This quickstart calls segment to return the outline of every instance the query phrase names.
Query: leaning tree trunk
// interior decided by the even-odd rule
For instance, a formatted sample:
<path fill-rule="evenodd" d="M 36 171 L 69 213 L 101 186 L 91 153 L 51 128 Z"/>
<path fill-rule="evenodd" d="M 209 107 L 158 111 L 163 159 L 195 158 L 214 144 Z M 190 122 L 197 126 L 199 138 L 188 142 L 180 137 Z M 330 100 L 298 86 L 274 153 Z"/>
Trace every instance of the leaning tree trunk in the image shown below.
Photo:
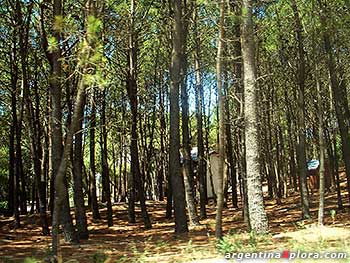
<path fill-rule="evenodd" d="M 66 181 L 66 172 L 69 158 L 73 143 L 73 136 L 79 129 L 79 121 L 83 115 L 85 91 L 87 86 L 85 77 L 90 73 L 91 75 L 91 66 L 89 61 L 95 50 L 92 48 L 93 44 L 96 39 L 94 34 L 96 34 L 96 26 L 87 24 L 87 31 L 90 30 L 91 34 L 87 34 L 83 40 L 84 42 L 83 49 L 80 54 L 82 63 L 78 66 L 82 73 L 82 76 L 78 83 L 77 93 L 74 108 L 71 124 L 68 130 L 63 151 L 55 179 L 55 193 L 54 208 L 52 222 L 52 243 L 53 255 L 57 257 L 58 256 L 59 240 L 59 231 L 60 219 L 66 216 L 63 208 L 68 198 L 68 194 L 65 179 Z M 91 18 L 94 14 L 93 12 L 96 2 L 92 0 L 87 2 L 87 11 Z M 61 13 L 61 0 L 55 0 L 54 5 L 54 17 Z M 65 225 L 64 221 L 61 222 Z"/>
<path fill-rule="evenodd" d="M 85 102 L 81 104 L 83 108 L 79 110 L 80 116 L 78 116 L 78 127 L 79 131 L 75 135 L 74 141 L 73 156 L 73 178 L 74 186 L 73 184 L 74 194 L 75 214 L 77 233 L 79 239 L 88 239 L 89 235 L 87 224 L 87 219 L 86 215 L 84 198 L 83 187 L 83 165 L 84 167 L 83 158 L 83 134 L 82 130 L 84 115 L 84 106 Z M 85 94 L 84 96 L 84 102 L 85 100 Z"/>
<path fill-rule="evenodd" d="M 264 233 L 268 231 L 268 221 L 264 206 L 259 159 L 259 149 L 258 140 L 257 121 L 258 113 L 257 115 L 256 78 L 256 68 L 253 25 L 252 12 L 252 0 L 243 0 L 242 40 L 242 51 L 244 74 L 244 103 L 245 131 L 246 151 L 247 186 L 248 204 L 250 226 L 252 230 L 258 233 Z"/>

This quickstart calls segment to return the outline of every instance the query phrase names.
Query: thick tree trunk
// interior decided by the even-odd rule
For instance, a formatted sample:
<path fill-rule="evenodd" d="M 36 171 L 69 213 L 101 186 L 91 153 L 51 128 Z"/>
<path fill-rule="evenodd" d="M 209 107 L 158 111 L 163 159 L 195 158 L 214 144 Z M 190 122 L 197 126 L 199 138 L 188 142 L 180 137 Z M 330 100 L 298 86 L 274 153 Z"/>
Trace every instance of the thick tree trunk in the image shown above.
<path fill-rule="evenodd" d="M 264 233 L 268 231 L 268 221 L 266 213 L 264 209 L 264 204 L 260 171 L 259 162 L 259 150 L 258 143 L 257 118 L 256 77 L 256 70 L 253 23 L 252 14 L 252 0 L 243 0 L 243 4 L 242 43 L 242 53 L 244 69 L 244 98 L 245 106 L 244 110 L 245 122 L 246 159 L 247 171 L 247 189 L 250 226 L 252 230 L 258 233 Z"/>
<path fill-rule="evenodd" d="M 188 228 L 185 207 L 185 196 L 183 178 L 181 173 L 179 152 L 180 146 L 179 121 L 179 89 L 181 82 L 181 61 L 183 46 L 183 37 L 182 32 L 183 28 L 182 15 L 182 0 L 171 0 L 172 6 L 174 10 L 174 19 L 172 41 L 173 39 L 173 46 L 171 62 L 170 77 L 171 81 L 170 86 L 170 138 L 169 161 L 169 178 L 171 182 L 172 192 L 174 203 L 175 225 L 175 233 L 178 234 L 188 232 Z"/>
<path fill-rule="evenodd" d="M 83 140 L 82 126 L 84 117 L 84 106 L 85 102 L 82 105 L 83 108 L 79 110 L 80 116 L 78 116 L 78 131 L 75 135 L 74 141 L 73 158 L 73 175 L 74 187 L 73 185 L 74 193 L 75 214 L 77 234 L 79 239 L 88 239 L 89 233 L 87 227 L 87 221 L 85 209 L 85 205 L 83 189 Z M 85 101 L 85 95 L 83 100 Z"/>

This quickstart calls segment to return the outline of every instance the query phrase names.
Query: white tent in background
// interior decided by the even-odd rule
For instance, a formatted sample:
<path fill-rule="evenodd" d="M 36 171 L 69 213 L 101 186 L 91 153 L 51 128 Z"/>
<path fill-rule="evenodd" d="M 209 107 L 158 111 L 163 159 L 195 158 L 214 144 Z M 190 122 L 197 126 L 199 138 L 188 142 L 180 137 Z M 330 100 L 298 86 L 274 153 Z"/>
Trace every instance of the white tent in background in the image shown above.
<path fill-rule="evenodd" d="M 209 159 L 207 162 L 206 180 L 207 186 L 207 197 L 210 198 L 214 198 L 215 196 L 216 190 L 218 186 L 217 182 L 218 174 L 219 154 L 215 151 L 211 151 L 209 154 Z M 191 151 L 191 157 L 194 162 L 198 162 L 198 149 L 197 147 L 193 147 Z M 224 168 L 224 180 L 226 180 L 227 174 L 227 164 L 225 161 Z M 194 171 L 196 174 L 198 168 L 195 165 L 195 171 Z"/>
<path fill-rule="evenodd" d="M 207 197 L 209 198 L 213 198 L 215 197 L 216 189 L 218 189 L 218 178 L 219 170 L 218 172 L 219 160 L 219 153 L 213 151 L 209 153 L 209 162 L 207 162 L 207 170 L 206 174 L 207 180 Z M 224 181 L 226 180 L 227 176 L 227 172 L 228 166 L 227 168 L 227 164 L 225 161 L 224 168 Z"/>

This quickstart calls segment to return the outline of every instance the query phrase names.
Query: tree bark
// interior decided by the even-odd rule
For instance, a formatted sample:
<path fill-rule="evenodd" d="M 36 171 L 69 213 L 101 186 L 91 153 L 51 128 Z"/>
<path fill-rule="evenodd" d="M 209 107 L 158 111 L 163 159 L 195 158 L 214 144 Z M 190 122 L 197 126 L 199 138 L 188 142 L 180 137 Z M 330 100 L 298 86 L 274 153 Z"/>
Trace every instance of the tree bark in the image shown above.
<path fill-rule="evenodd" d="M 96 189 L 96 177 L 95 156 L 95 140 L 96 118 L 96 111 L 95 96 L 95 92 L 93 91 L 91 95 L 91 99 L 90 103 L 91 105 L 90 126 L 90 138 L 89 142 L 90 154 L 90 183 L 89 181 L 90 187 L 91 205 L 92 215 L 93 219 L 101 219 L 100 215 L 98 205 Z"/>
<path fill-rule="evenodd" d="M 246 152 L 247 182 L 248 207 L 249 211 L 250 228 L 257 233 L 264 233 L 268 231 L 268 221 L 266 213 L 264 209 L 264 204 L 260 171 L 258 138 L 257 123 L 257 117 L 256 76 L 256 65 L 255 56 L 254 37 L 252 13 L 252 0 L 243 0 L 242 40 L 242 51 L 244 74 L 244 102 L 245 130 Z"/>
<path fill-rule="evenodd" d="M 189 217 L 190 223 L 192 225 L 199 225 L 199 218 L 198 220 L 196 205 L 194 200 L 193 191 L 193 171 L 191 155 L 190 130 L 189 132 L 189 105 L 188 101 L 187 80 L 187 68 L 188 66 L 186 45 L 187 41 L 188 29 L 189 17 L 187 16 L 191 13 L 187 9 L 186 1 L 183 8 L 184 16 L 182 26 L 183 24 L 182 33 L 182 42 L 181 65 L 181 74 L 182 78 L 181 85 L 181 95 L 182 117 L 182 144 L 183 166 L 182 168 L 184 180 L 185 194 Z"/>
<path fill-rule="evenodd" d="M 318 125 L 319 147 L 319 154 L 320 158 L 319 171 L 319 201 L 318 220 L 318 224 L 319 226 L 323 225 L 324 217 L 325 195 L 325 148 L 324 144 L 323 121 L 323 116 L 322 97 L 320 84 L 317 66 L 315 70 L 316 72 L 316 83 L 317 91 L 318 117 Z"/>
<path fill-rule="evenodd" d="M 172 192 L 174 204 L 175 226 L 175 233 L 178 234 L 188 232 L 188 228 L 185 209 L 185 196 L 183 179 L 181 174 L 179 150 L 180 148 L 179 119 L 179 89 L 181 82 L 181 61 L 183 46 L 183 38 L 182 31 L 183 27 L 182 16 L 182 0 L 172 0 L 171 2 L 174 13 L 173 35 L 172 36 L 173 46 L 170 73 L 170 142 L 169 157 L 169 175 L 171 182 Z"/>
<path fill-rule="evenodd" d="M 216 193 L 217 199 L 216 218 L 215 235 L 217 239 L 221 239 L 223 234 L 222 233 L 222 214 L 224 202 L 224 195 L 223 191 L 224 185 L 224 175 L 225 153 L 225 100 L 223 88 L 223 61 L 224 52 L 225 24 L 226 4 L 224 0 L 220 0 L 220 5 L 219 32 L 218 46 L 216 62 L 216 71 L 218 95 L 219 125 L 219 136 L 218 149 L 219 157 L 217 182 L 217 186 Z"/>
<path fill-rule="evenodd" d="M 301 22 L 299 15 L 298 8 L 295 0 L 291 0 L 295 23 L 295 30 L 298 46 L 298 59 L 297 57 L 298 68 L 297 75 L 298 91 L 297 106 L 298 104 L 297 115 L 298 138 L 297 147 L 297 157 L 298 171 L 300 182 L 300 188 L 302 211 L 302 217 L 305 219 L 310 218 L 309 198 L 307 188 L 307 161 L 306 157 L 305 118 L 305 56 L 304 45 L 303 30 Z"/>
<path fill-rule="evenodd" d="M 204 93 L 202 84 L 201 73 L 201 66 L 200 59 L 201 55 L 200 53 L 201 49 L 200 44 L 201 42 L 197 27 L 198 19 L 198 11 L 196 6 L 194 9 L 194 16 L 195 52 L 194 56 L 196 85 L 195 91 L 196 101 L 196 109 L 197 131 L 197 136 L 198 158 L 197 176 L 199 183 L 200 207 L 200 218 L 203 219 L 207 218 L 206 209 L 207 198 L 206 185 L 206 178 L 205 163 L 203 133 L 203 113 Z"/>
<path fill-rule="evenodd" d="M 128 61 L 127 84 L 127 91 L 130 103 L 131 111 L 132 115 L 131 134 L 131 144 L 130 148 L 131 160 L 131 175 L 133 183 L 132 186 L 133 188 L 137 188 L 139 200 L 140 200 L 141 212 L 143 219 L 144 225 L 146 229 L 150 229 L 152 227 L 150 219 L 147 211 L 145 194 L 144 191 L 144 181 L 141 176 L 140 167 L 137 124 L 138 118 L 138 102 L 137 71 L 137 60 L 138 56 L 137 51 L 137 36 L 135 30 L 135 22 L 134 20 L 136 4 L 134 0 L 131 0 L 130 10 L 129 39 Z M 135 217 L 134 204 L 130 204 L 129 213 L 129 221 L 135 222 Z M 134 194 L 135 189 L 130 189 L 131 193 L 130 192 L 131 200 L 128 202 L 134 202 L 132 195 Z"/>
<path fill-rule="evenodd" d="M 347 187 L 348 197 L 350 201 L 350 145 L 348 131 L 349 130 L 348 123 L 348 114 L 349 110 L 342 89 L 339 84 L 339 81 L 336 70 L 336 67 L 333 54 L 333 48 L 331 42 L 330 32 L 327 31 L 327 25 L 326 14 L 328 13 L 326 9 L 326 4 L 322 4 L 322 0 L 318 0 L 320 9 L 321 10 L 320 14 L 321 26 L 326 29 L 323 33 L 323 38 L 325 50 L 327 57 L 327 64 L 330 77 L 330 83 L 333 97 L 334 105 L 335 110 L 338 122 L 342 145 L 342 151 L 343 159 L 345 166 L 347 181 Z"/>
<path fill-rule="evenodd" d="M 101 154 L 102 176 L 102 182 L 104 201 L 108 202 L 107 203 L 107 223 L 109 227 L 114 225 L 113 224 L 113 216 L 111 200 L 110 179 L 110 174 L 108 162 L 108 154 L 107 139 L 108 137 L 106 124 L 106 90 L 105 87 L 102 93 L 102 98 L 101 121 Z"/>
<path fill-rule="evenodd" d="M 83 108 L 78 110 L 81 115 L 77 116 L 78 120 L 78 131 L 75 135 L 74 141 L 73 158 L 73 175 L 74 187 L 73 185 L 74 193 L 75 214 L 77 234 L 79 239 L 88 239 L 89 233 L 87 227 L 87 220 L 86 215 L 83 188 L 83 133 L 82 129 L 84 114 L 85 94 L 84 96 L 82 106 Z"/>

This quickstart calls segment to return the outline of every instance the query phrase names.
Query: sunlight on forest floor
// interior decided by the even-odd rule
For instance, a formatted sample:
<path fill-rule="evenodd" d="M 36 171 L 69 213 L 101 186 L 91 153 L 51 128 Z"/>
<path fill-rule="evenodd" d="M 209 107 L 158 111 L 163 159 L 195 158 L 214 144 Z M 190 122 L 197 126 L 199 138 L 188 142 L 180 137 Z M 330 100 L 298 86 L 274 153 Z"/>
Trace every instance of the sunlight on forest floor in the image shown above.
<path fill-rule="evenodd" d="M 146 231 L 143 227 L 139 206 L 137 210 L 137 223 L 132 225 L 127 222 L 126 204 L 117 204 L 113 206 L 114 226 L 108 229 L 106 221 L 106 209 L 101 209 L 102 220 L 92 220 L 91 211 L 87 213 L 89 222 L 90 238 L 77 245 L 62 244 L 61 251 L 65 262 L 93 263 L 110 262 L 189 262 L 204 259 L 209 259 L 202 262 L 219 262 L 219 257 L 223 258 L 224 252 L 243 252 L 296 250 L 305 251 L 338 251 L 347 252 L 350 257 L 350 235 L 349 204 L 345 202 L 343 211 L 337 211 L 336 193 L 332 192 L 327 195 L 325 214 L 325 227 L 316 227 L 317 220 L 318 198 L 316 193 L 312 198 L 311 212 L 312 220 L 301 220 L 299 194 L 290 192 L 289 198 L 283 199 L 281 205 L 277 205 L 275 200 L 266 200 L 265 204 L 269 219 L 270 234 L 259 236 L 247 232 L 247 226 L 243 221 L 241 209 L 233 209 L 229 201 L 229 208 L 224 209 L 223 220 L 224 238 L 218 245 L 215 239 L 215 206 L 212 202 L 208 209 L 208 219 L 201 221 L 202 227 L 190 227 L 190 233 L 176 238 L 173 232 L 174 225 L 173 220 L 165 220 L 165 202 L 159 202 L 151 201 L 147 203 L 153 223 L 153 228 Z M 46 259 L 50 254 L 51 237 L 40 236 L 39 219 L 38 215 L 20 216 L 24 227 L 20 229 L 13 229 L 13 218 L 0 217 L 0 262 L 41 262 L 35 259 Z M 347 201 L 344 184 L 343 201 Z M 268 261 L 272 262 L 283 262 L 281 261 Z"/>

